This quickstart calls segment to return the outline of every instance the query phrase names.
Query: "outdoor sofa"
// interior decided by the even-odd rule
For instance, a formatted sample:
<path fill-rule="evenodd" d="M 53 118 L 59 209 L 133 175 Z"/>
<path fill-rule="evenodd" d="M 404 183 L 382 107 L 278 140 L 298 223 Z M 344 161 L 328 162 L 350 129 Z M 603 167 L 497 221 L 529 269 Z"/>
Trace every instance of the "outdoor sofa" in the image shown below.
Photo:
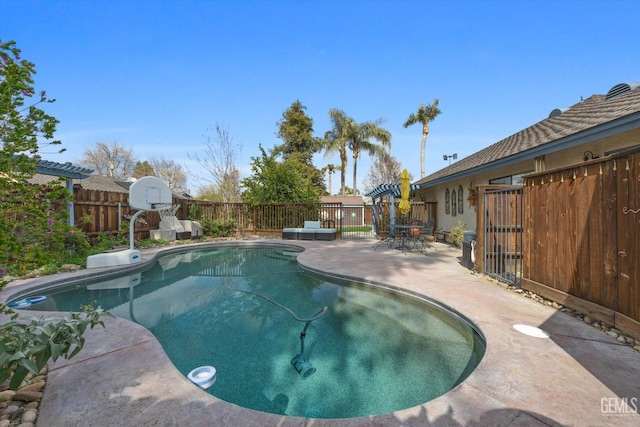
<path fill-rule="evenodd" d="M 304 221 L 304 228 L 284 228 L 282 232 L 282 239 L 299 240 L 321 240 L 328 241 L 335 240 L 336 236 L 336 228 L 321 228 L 321 221 Z"/>

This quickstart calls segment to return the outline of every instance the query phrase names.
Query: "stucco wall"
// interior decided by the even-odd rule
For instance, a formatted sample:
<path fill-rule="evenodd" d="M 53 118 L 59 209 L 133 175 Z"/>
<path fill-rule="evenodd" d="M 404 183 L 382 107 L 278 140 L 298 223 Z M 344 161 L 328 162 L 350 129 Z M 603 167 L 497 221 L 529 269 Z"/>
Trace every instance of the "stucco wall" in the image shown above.
<path fill-rule="evenodd" d="M 559 151 L 550 155 L 546 155 L 546 170 L 561 168 L 570 165 L 583 162 L 584 152 L 591 151 L 594 156 L 603 157 L 606 152 L 632 146 L 640 143 L 640 128 L 634 129 L 621 135 L 620 134 L 609 137 L 603 138 L 593 142 Z"/>
<path fill-rule="evenodd" d="M 475 207 L 470 207 L 467 200 L 470 186 L 485 185 L 489 183 L 489 180 L 522 173 L 533 171 L 533 161 L 526 161 L 506 167 L 499 168 L 479 174 L 464 178 L 450 181 L 450 182 L 423 189 L 416 191 L 416 199 L 428 202 L 437 202 L 437 214 L 438 222 L 437 227 L 447 231 L 458 224 L 458 220 L 465 224 L 468 230 L 476 230 L 476 211 Z M 454 189 L 457 193 L 460 186 L 463 188 L 463 212 L 461 215 L 458 211 L 454 217 L 451 213 L 447 214 L 445 208 L 445 195 L 447 188 L 451 193 Z"/>

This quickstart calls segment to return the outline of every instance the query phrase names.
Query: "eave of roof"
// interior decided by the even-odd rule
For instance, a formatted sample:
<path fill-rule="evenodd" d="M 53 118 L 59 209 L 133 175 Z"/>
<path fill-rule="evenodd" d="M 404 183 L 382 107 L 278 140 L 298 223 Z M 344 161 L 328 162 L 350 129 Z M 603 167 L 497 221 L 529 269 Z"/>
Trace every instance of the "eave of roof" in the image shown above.
<path fill-rule="evenodd" d="M 424 178 L 416 182 L 422 189 L 480 173 L 492 169 L 509 165 L 567 148 L 583 144 L 640 127 L 640 89 L 635 89 L 613 99 L 605 100 L 603 95 L 595 95 L 577 104 L 560 114 L 543 120 Z"/>

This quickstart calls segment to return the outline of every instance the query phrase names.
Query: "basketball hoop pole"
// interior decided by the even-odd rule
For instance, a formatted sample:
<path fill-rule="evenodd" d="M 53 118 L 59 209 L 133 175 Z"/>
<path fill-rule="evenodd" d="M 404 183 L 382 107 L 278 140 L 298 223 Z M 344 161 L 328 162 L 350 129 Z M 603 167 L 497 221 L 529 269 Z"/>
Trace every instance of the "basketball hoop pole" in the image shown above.
<path fill-rule="evenodd" d="M 146 210 L 138 210 L 133 216 L 130 221 L 130 250 L 134 250 L 134 227 L 137 217 L 146 212 Z"/>

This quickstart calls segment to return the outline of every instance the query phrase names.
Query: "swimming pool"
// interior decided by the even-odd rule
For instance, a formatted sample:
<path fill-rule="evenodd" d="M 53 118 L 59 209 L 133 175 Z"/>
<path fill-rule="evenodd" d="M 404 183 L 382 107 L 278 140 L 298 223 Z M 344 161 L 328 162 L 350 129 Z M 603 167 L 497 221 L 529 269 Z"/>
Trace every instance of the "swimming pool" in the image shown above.
<path fill-rule="evenodd" d="M 380 287 L 340 281 L 309 273 L 298 267 L 293 249 L 278 246 L 269 248 L 218 248 L 166 255 L 144 270 L 99 281 L 77 283 L 48 291 L 46 302 L 31 307 L 40 310 L 74 310 L 92 300 L 119 317 L 128 318 L 143 325 L 156 336 L 175 365 L 184 375 L 197 366 L 214 365 L 219 378 L 208 392 L 224 400 L 257 410 L 288 415 L 324 418 L 345 418 L 390 412 L 426 402 L 450 390 L 469 374 L 482 357 L 484 345 L 477 332 L 460 316 L 444 309 L 434 302 L 405 295 Z M 292 360 L 302 352 L 317 371 L 305 378 L 292 365 Z M 283 306 L 302 318 L 309 318 L 327 306 L 326 314 L 309 324 L 301 351 L 301 333 L 306 323 L 297 321 Z"/>

